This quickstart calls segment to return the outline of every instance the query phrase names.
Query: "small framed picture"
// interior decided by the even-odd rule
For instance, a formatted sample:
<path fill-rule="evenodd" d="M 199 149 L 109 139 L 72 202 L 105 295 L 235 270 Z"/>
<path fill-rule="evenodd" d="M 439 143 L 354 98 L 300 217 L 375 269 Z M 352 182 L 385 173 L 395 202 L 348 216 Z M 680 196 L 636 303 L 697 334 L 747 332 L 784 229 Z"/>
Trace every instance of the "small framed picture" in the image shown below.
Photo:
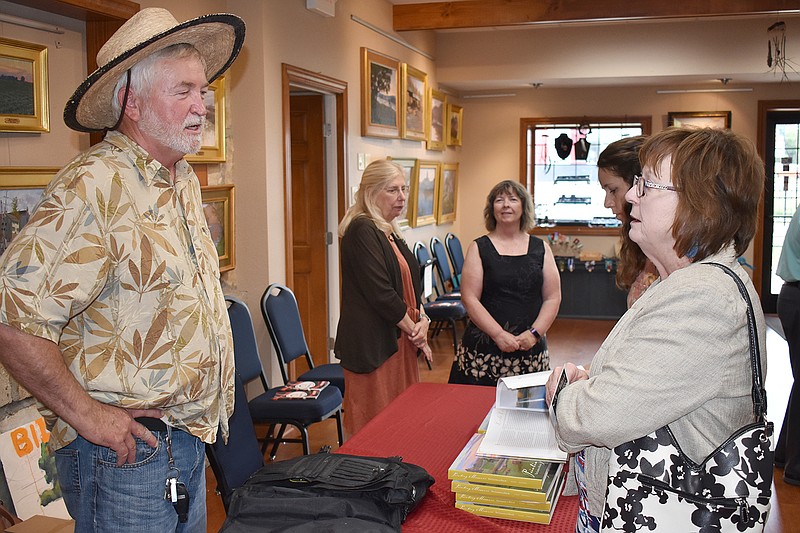
<path fill-rule="evenodd" d="M 429 127 L 427 145 L 427 150 L 444 151 L 446 146 L 446 130 L 447 98 L 445 93 L 430 88 L 428 102 Z"/>
<path fill-rule="evenodd" d="M 456 211 L 458 180 L 458 163 L 444 163 L 441 168 L 441 176 L 439 182 L 437 201 L 437 224 L 441 224 L 454 221 L 456 216 Z"/>
<path fill-rule="evenodd" d="M 449 104 L 447 106 L 448 111 L 447 114 L 448 119 L 446 124 L 447 134 L 447 145 L 452 146 L 461 146 L 462 142 L 463 110 L 461 106 Z"/>
<path fill-rule="evenodd" d="M 719 128 L 730 128 L 732 111 L 715 111 L 713 112 L 668 112 L 668 126 L 689 126 Z"/>
<path fill-rule="evenodd" d="M 222 162 L 226 161 L 225 126 L 225 115 L 226 97 L 225 76 L 221 76 L 209 85 L 204 101 L 207 113 L 205 119 L 202 137 L 202 143 L 201 150 L 195 154 L 187 154 L 185 158 L 187 161 L 201 163 Z"/>
<path fill-rule="evenodd" d="M 402 87 L 401 92 L 402 96 L 401 137 L 405 139 L 423 141 L 427 139 L 428 115 L 428 99 L 427 74 L 407 64 L 402 64 Z"/>
<path fill-rule="evenodd" d="M 48 184 L 60 169 L 56 167 L 0 167 L 0 255 L 4 252 L 10 243 L 27 223 L 31 216 L 33 208 L 38 204 Z"/>
<path fill-rule="evenodd" d="M 408 186 L 410 191 L 412 187 L 411 185 L 413 180 L 415 180 L 418 172 L 418 160 L 416 159 L 397 158 L 389 157 L 391 161 L 400 165 L 403 169 L 405 177 L 405 185 Z M 398 217 L 397 222 L 400 227 L 404 229 L 409 227 L 409 220 L 408 213 L 411 202 L 411 194 L 409 193 L 404 209 Z"/>
<path fill-rule="evenodd" d="M 220 273 L 235 268 L 234 196 L 234 185 L 218 185 L 201 187 L 202 207 L 211 236 L 218 252 Z"/>
<path fill-rule="evenodd" d="M 399 104 L 400 70 L 400 62 L 395 59 L 378 53 L 367 48 L 361 47 L 362 59 L 361 71 L 362 83 L 361 105 L 362 117 L 362 136 L 396 138 L 400 137 L 400 108 Z"/>
<path fill-rule="evenodd" d="M 25 132 L 36 133 L 49 132 L 48 55 L 46 46 L 4 38 L 0 38 L 0 132 Z"/>
<path fill-rule="evenodd" d="M 436 219 L 437 201 L 437 192 L 440 173 L 440 163 L 431 161 L 420 161 L 418 164 L 416 177 L 412 181 L 410 194 L 411 208 L 409 215 L 409 222 L 411 227 L 417 227 L 434 223 Z"/>

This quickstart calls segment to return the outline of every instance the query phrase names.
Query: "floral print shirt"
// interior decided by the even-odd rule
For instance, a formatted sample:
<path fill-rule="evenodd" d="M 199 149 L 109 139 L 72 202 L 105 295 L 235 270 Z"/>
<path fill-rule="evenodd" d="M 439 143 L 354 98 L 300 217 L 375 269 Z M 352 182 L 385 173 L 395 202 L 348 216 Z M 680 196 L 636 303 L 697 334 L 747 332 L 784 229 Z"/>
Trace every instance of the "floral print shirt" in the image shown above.
<path fill-rule="evenodd" d="M 168 170 L 125 135 L 112 131 L 100 142 L 65 166 L 50 184 L 27 224 L 0 259 L 0 322 L 59 344 L 68 369 L 95 400 L 124 408 L 161 408 L 167 422 L 210 443 L 215 441 L 219 426 L 227 437 L 229 417 L 233 410 L 234 382 L 233 340 L 219 277 L 218 256 L 202 213 L 199 183 L 191 167 L 183 159 L 177 163 L 173 186 Z M 50 446 L 56 450 L 74 440 L 77 432 L 44 406 L 39 406 L 51 432 Z"/>

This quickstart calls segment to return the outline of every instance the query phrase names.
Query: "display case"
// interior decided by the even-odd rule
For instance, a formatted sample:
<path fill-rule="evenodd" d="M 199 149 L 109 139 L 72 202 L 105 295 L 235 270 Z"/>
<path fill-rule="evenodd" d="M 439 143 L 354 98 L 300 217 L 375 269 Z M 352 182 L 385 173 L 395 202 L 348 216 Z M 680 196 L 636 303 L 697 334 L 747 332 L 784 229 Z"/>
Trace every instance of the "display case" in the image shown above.
<path fill-rule="evenodd" d="M 619 319 L 627 310 L 627 293 L 616 286 L 616 259 L 606 259 L 599 261 L 581 261 L 576 257 L 556 256 L 556 262 L 560 272 L 561 284 L 561 303 L 557 317 L 566 318 L 597 319 Z"/>

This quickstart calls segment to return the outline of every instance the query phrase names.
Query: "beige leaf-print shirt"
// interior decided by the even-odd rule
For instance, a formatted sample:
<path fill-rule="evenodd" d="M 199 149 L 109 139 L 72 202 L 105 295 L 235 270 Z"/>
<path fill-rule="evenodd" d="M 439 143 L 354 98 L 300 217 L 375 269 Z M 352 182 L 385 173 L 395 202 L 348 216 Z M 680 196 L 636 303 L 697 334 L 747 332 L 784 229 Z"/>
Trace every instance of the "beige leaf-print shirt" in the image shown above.
<path fill-rule="evenodd" d="M 199 183 L 191 167 L 182 159 L 177 165 L 174 187 L 170 182 L 169 171 L 126 136 L 110 131 L 104 140 L 69 163 L 52 181 L 28 222 L 0 259 L 0 322 L 57 343 L 71 372 L 95 400 L 126 408 L 162 408 L 169 423 L 211 444 L 220 425 L 227 437 L 228 419 L 233 409 L 233 342 L 225 303 L 219 280 L 218 256 L 203 216 Z M 76 432 L 47 408 L 39 406 L 52 432 L 50 445 L 56 450 L 76 438 Z"/>

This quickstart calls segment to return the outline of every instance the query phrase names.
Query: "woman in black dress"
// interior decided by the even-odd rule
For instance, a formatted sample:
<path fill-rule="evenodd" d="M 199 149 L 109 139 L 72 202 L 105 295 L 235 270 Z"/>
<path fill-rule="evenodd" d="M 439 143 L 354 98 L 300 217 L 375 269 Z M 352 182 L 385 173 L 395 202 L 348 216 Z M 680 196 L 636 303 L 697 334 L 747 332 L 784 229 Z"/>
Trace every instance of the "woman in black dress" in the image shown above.
<path fill-rule="evenodd" d="M 495 386 L 500 377 L 531 373 L 550 369 L 545 334 L 556 318 L 561 300 L 559 273 L 551 249 L 540 239 L 527 233 L 534 226 L 532 200 L 526 189 L 518 182 L 507 180 L 496 185 L 489 193 L 484 211 L 485 224 L 489 233 L 471 243 L 466 255 L 462 274 L 461 297 L 471 320 L 465 331 L 450 373 L 449 383 Z"/>

